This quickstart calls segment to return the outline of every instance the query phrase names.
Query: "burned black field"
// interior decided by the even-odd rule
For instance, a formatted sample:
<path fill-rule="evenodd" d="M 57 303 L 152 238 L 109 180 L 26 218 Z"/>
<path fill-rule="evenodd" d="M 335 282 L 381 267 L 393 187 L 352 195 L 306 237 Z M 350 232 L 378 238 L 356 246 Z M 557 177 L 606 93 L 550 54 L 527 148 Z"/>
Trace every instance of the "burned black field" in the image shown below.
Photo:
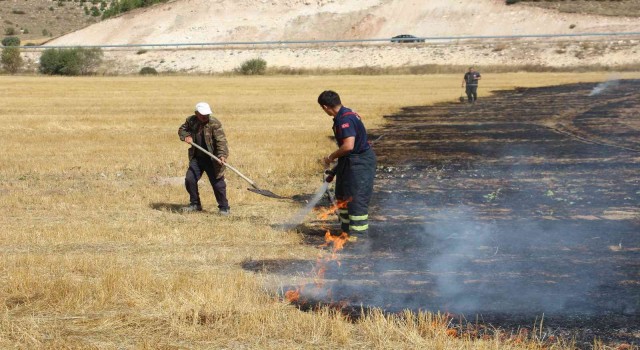
<path fill-rule="evenodd" d="M 383 136 L 374 146 L 379 159 L 370 235 L 346 244 L 339 257 L 340 263 L 327 263 L 322 285 L 303 289 L 300 301 L 338 303 L 353 308 L 379 307 L 391 313 L 405 309 L 449 312 L 458 318 L 506 329 L 530 328 L 544 316 L 544 327 L 548 333 L 576 337 L 580 347 L 588 347 L 597 338 L 609 343 L 640 344 L 640 79 L 599 84 L 578 84 L 497 92 L 472 106 L 465 104 L 443 104 L 426 107 L 408 107 L 388 118 L 388 128 L 372 131 L 373 137 Z M 266 261 L 249 263 L 246 268 L 284 274 L 319 272 L 310 270 L 308 261 Z M 315 222 L 302 229 L 310 245 L 322 242 L 322 222 Z M 337 235 L 336 225 L 326 225 Z"/>

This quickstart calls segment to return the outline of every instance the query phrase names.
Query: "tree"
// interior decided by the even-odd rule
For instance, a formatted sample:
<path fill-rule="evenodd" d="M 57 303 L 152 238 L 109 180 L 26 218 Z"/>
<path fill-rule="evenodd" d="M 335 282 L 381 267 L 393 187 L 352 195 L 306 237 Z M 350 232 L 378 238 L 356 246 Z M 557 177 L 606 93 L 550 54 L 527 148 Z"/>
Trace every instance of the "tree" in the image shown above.
<path fill-rule="evenodd" d="M 41 73 L 53 75 L 86 75 L 94 73 L 102 61 L 103 54 L 101 48 L 93 48 L 89 49 L 81 48 L 72 48 L 68 49 L 50 49 L 44 50 L 40 58 L 40 65 L 39 69 Z"/>
<path fill-rule="evenodd" d="M 2 51 L 1 57 L 0 58 L 0 62 L 4 70 L 12 74 L 17 73 L 23 64 L 23 60 L 20 54 L 20 49 L 16 47 L 5 47 Z"/>

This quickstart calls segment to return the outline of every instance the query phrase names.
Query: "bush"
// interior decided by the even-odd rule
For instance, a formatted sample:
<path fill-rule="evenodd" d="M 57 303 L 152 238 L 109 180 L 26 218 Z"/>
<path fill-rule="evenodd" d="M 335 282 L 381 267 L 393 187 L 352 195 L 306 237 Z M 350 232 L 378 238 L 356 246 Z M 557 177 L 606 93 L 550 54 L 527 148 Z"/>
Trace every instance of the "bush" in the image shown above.
<path fill-rule="evenodd" d="M 23 61 L 21 57 L 19 48 L 15 47 L 5 47 L 2 51 L 0 58 L 0 62 L 2 65 L 3 69 L 12 74 L 17 73 L 23 64 Z"/>
<path fill-rule="evenodd" d="M 255 59 L 251 59 L 246 61 L 242 64 L 238 70 L 241 73 L 245 75 L 261 75 L 265 74 L 267 66 L 267 62 L 261 58 L 257 58 Z"/>
<path fill-rule="evenodd" d="M 39 69 L 41 73 L 52 75 L 87 75 L 92 74 L 102 61 L 103 54 L 101 48 L 93 48 L 89 49 L 81 48 L 73 48 L 69 49 L 48 49 L 44 50 L 40 58 L 40 65 Z"/>
<path fill-rule="evenodd" d="M 5 35 L 9 36 L 18 34 L 16 33 L 16 29 L 12 27 L 7 27 L 9 28 L 5 28 Z"/>
<path fill-rule="evenodd" d="M 519 0 L 506 0 L 506 4 L 509 5 L 517 3 Z"/>
<path fill-rule="evenodd" d="M 156 69 L 152 67 L 144 67 L 140 70 L 139 74 L 142 75 L 157 75 L 158 73 Z"/>
<path fill-rule="evenodd" d="M 17 37 L 12 36 L 10 37 L 5 37 L 1 42 L 3 46 L 20 46 L 21 42 L 19 38 Z"/>

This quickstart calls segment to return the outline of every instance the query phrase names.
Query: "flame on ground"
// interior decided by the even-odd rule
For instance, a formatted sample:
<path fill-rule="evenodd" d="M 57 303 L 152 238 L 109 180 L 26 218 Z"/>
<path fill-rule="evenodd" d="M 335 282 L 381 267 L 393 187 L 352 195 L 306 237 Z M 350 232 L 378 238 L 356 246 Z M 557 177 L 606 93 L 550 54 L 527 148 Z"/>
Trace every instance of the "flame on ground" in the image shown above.
<path fill-rule="evenodd" d="M 312 271 L 314 275 L 313 279 L 314 281 L 315 289 L 313 293 L 315 295 L 325 293 L 328 298 L 331 298 L 331 290 L 323 291 L 325 276 L 328 263 L 334 262 L 339 266 L 341 266 L 337 253 L 343 249 L 349 238 L 348 234 L 343 232 L 340 236 L 334 236 L 327 230 L 325 234 L 325 243 L 321 244 L 320 247 L 331 247 L 331 254 L 328 256 L 320 254 Z M 299 303 L 304 286 L 301 286 L 294 289 L 287 290 L 284 295 L 286 300 L 291 303 Z"/>
<path fill-rule="evenodd" d="M 299 301 L 300 296 L 301 292 L 304 288 L 304 286 L 302 286 L 294 289 L 288 290 L 285 294 L 285 298 L 288 302 L 293 303 L 295 303 Z"/>
<path fill-rule="evenodd" d="M 329 230 L 326 230 L 325 237 L 325 242 L 318 247 L 323 248 L 330 247 L 331 254 L 327 256 L 320 254 L 312 271 L 313 275 L 313 279 L 315 287 L 313 293 L 314 295 L 325 294 L 327 298 L 331 299 L 332 295 L 332 290 L 323 290 L 326 272 L 328 263 L 335 262 L 339 268 L 342 265 L 339 259 L 338 252 L 342 250 L 349 239 L 349 235 L 343 231 L 339 236 L 333 236 Z M 334 204 L 327 208 L 318 210 L 317 218 L 325 220 L 334 214 L 340 209 L 346 209 L 351 198 L 347 200 L 339 200 Z M 301 286 L 294 289 L 291 289 L 285 292 L 285 299 L 291 303 L 300 303 L 300 298 L 305 286 Z"/>
<path fill-rule="evenodd" d="M 346 209 L 350 200 L 351 199 L 344 201 L 343 200 L 339 200 L 334 204 L 327 208 L 322 208 L 315 210 L 318 212 L 317 217 L 317 218 L 322 220 L 326 220 L 331 216 L 336 213 L 337 209 Z"/>

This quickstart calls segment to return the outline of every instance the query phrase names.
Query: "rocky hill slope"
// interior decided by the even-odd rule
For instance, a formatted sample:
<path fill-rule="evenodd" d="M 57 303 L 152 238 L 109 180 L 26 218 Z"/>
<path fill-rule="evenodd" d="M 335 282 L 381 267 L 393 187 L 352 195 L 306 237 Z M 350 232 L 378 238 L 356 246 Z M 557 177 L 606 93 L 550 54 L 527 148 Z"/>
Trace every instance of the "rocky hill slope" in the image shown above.
<path fill-rule="evenodd" d="M 569 14 L 527 6 L 506 6 L 504 1 L 486 0 L 279 0 L 180 0 L 148 8 L 136 10 L 119 17 L 107 20 L 54 40 L 51 44 L 70 45 L 135 44 L 240 41 L 283 40 L 355 39 L 384 38 L 404 33 L 420 36 L 501 35 L 640 31 L 640 21 L 636 18 Z"/>
<path fill-rule="evenodd" d="M 387 39 L 399 34 L 433 37 L 478 35 L 483 36 L 536 34 L 572 34 L 602 32 L 640 32 L 640 19 L 629 17 L 613 17 L 565 13 L 531 6 L 508 6 L 501 0 L 202 0 L 176 0 L 160 5 L 136 10 L 115 18 L 109 19 L 51 41 L 47 45 L 172 44 L 240 41 L 244 42 L 265 41 L 355 39 Z M 108 74 L 136 73 L 143 67 L 152 67 L 161 72 L 213 73 L 233 70 L 246 60 L 259 57 L 265 59 L 270 67 L 276 66 L 297 69 L 337 69 L 359 67 L 402 67 L 420 65 L 527 65 L 565 67 L 597 65 L 607 67 L 638 65 L 637 59 L 640 48 L 640 34 L 623 37 L 578 37 L 561 39 L 455 40 L 409 44 L 395 44 L 388 41 L 362 45 L 295 45 L 194 47 L 189 49 L 172 47 L 134 48 L 127 50 L 104 50 L 108 65 L 101 71 Z M 27 54 L 34 67 L 38 52 Z"/>

